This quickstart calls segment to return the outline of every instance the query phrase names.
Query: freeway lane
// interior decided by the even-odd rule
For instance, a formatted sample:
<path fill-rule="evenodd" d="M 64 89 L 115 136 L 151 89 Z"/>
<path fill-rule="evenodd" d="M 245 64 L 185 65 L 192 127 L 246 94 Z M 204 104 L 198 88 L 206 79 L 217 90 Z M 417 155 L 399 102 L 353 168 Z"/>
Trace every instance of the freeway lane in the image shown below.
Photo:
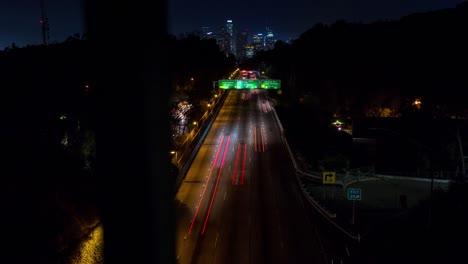
<path fill-rule="evenodd" d="M 241 90 L 231 90 L 213 125 L 192 164 L 176 195 L 176 251 L 177 263 L 325 263 L 321 240 L 311 218 L 307 213 L 295 179 L 290 169 L 287 155 L 283 147 L 265 91 Z"/>

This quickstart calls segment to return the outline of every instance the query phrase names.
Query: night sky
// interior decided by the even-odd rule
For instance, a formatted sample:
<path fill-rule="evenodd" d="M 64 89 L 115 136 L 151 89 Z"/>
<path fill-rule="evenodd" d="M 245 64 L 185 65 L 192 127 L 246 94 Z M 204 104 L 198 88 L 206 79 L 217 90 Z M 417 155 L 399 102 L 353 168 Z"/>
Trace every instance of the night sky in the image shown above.
<path fill-rule="evenodd" d="M 254 1 L 238 0 L 234 1 L 218 0 L 168 0 L 169 8 L 169 32 L 177 35 L 181 33 L 197 30 L 203 26 L 210 26 L 215 28 L 224 23 L 228 19 L 232 19 L 235 26 L 242 29 L 247 28 L 250 36 L 255 33 L 264 33 L 264 28 L 268 25 L 272 28 L 279 39 L 295 38 L 318 22 L 331 23 L 339 19 L 344 19 L 350 22 L 370 22 L 380 19 L 397 19 L 401 16 L 417 12 L 423 12 L 445 8 L 452 8 L 464 0 L 319 0 L 258 0 Z M 0 50 L 14 42 L 19 46 L 41 43 L 40 18 L 40 0 L 0 0 Z M 51 41 L 62 41 L 74 33 L 83 33 L 83 19 L 80 0 L 46 0 L 47 11 L 50 25 L 50 35 Z"/>
<path fill-rule="evenodd" d="M 344 19 L 350 22 L 371 22 L 381 19 L 397 19 L 402 16 L 417 12 L 423 12 L 446 8 L 454 8 L 458 3 L 465 2 L 461 0 L 257 0 L 253 1 L 241 0 L 230 1 L 224 0 L 202 0 L 198 1 L 176 0 L 169 0 L 169 18 L 170 32 L 176 34 L 192 31 L 206 25 L 207 26 L 216 27 L 225 23 L 227 19 L 232 19 L 235 27 L 248 28 L 250 37 L 256 33 L 264 33 L 265 25 L 270 25 L 279 39 L 286 40 L 291 37 L 295 38 L 318 22 L 331 23 L 339 19 Z"/>
<path fill-rule="evenodd" d="M 0 0 L 0 49 L 4 49 L 5 47 L 14 43 L 18 46 L 41 44 L 42 40 L 40 19 L 41 17 L 40 0 Z M 81 0 L 46 0 L 47 14 L 49 18 L 50 30 L 50 41 L 64 41 L 67 37 L 76 33 L 83 33 L 84 28 L 83 23 L 83 19 L 81 7 Z"/>

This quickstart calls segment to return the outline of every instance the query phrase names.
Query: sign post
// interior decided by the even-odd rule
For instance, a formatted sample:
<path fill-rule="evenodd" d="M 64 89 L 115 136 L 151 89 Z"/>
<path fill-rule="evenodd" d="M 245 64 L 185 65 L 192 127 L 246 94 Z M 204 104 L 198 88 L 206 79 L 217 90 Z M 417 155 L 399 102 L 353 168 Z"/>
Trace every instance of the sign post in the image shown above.
<path fill-rule="evenodd" d="M 347 191 L 347 199 L 353 201 L 352 210 L 352 223 L 354 226 L 355 220 L 355 201 L 360 201 L 361 199 L 361 189 L 359 188 L 348 188 Z"/>
<path fill-rule="evenodd" d="M 328 172 L 324 171 L 323 174 L 323 184 L 335 184 L 336 180 L 336 173 L 334 172 Z"/>
<path fill-rule="evenodd" d="M 354 218 L 355 220 L 355 200 L 353 200 L 352 213 L 352 224 L 353 226 L 355 222 Z"/>
<path fill-rule="evenodd" d="M 323 200 L 325 200 L 325 184 L 335 184 L 336 178 L 336 174 L 337 173 L 333 172 L 324 171 L 323 174 L 323 193 Z"/>

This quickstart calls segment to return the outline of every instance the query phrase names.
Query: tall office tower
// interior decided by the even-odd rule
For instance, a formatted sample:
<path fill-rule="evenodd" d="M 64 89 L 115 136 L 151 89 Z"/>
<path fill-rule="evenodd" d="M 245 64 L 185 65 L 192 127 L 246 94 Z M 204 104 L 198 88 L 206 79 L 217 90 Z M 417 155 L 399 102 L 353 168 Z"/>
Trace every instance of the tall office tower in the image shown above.
<path fill-rule="evenodd" d="M 225 27 L 221 27 L 218 32 L 217 37 L 217 43 L 219 47 L 220 50 L 223 51 L 226 57 L 230 56 L 231 53 L 232 55 L 231 48 L 231 35 L 227 32 Z"/>
<path fill-rule="evenodd" d="M 269 50 L 274 48 L 274 43 L 275 45 L 276 39 L 274 37 L 273 31 L 268 27 L 266 27 L 266 35 L 264 41 L 264 45 L 266 50 Z"/>
<path fill-rule="evenodd" d="M 246 47 L 246 58 L 252 58 L 254 55 L 254 47 L 253 45 L 249 45 L 247 46 Z"/>
<path fill-rule="evenodd" d="M 203 27 L 201 27 L 201 33 L 200 38 L 203 39 L 214 39 L 216 38 L 214 32 L 212 32 L 211 27 L 205 26 Z"/>
<path fill-rule="evenodd" d="M 229 35 L 230 37 L 229 41 L 230 41 L 229 53 L 235 54 L 234 53 L 234 28 L 233 21 L 231 20 L 227 20 L 226 25 L 226 31 Z"/>
<path fill-rule="evenodd" d="M 248 30 L 246 29 L 241 30 L 243 31 L 237 32 L 236 45 L 236 56 L 238 60 L 242 61 L 246 56 L 246 47 L 248 43 Z"/>
<path fill-rule="evenodd" d="M 258 52 L 263 50 L 264 47 L 263 42 L 263 35 L 262 33 L 258 33 L 258 34 L 253 35 L 253 39 L 254 53 L 258 53 Z"/>

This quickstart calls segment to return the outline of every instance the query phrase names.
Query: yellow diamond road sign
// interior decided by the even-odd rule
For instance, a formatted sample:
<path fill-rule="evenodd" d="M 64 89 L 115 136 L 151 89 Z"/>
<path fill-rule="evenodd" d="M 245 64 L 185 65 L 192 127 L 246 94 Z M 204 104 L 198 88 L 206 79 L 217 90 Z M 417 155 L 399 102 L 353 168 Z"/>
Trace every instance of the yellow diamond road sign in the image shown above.
<path fill-rule="evenodd" d="M 336 173 L 334 172 L 323 172 L 323 184 L 335 184 L 336 177 Z"/>

